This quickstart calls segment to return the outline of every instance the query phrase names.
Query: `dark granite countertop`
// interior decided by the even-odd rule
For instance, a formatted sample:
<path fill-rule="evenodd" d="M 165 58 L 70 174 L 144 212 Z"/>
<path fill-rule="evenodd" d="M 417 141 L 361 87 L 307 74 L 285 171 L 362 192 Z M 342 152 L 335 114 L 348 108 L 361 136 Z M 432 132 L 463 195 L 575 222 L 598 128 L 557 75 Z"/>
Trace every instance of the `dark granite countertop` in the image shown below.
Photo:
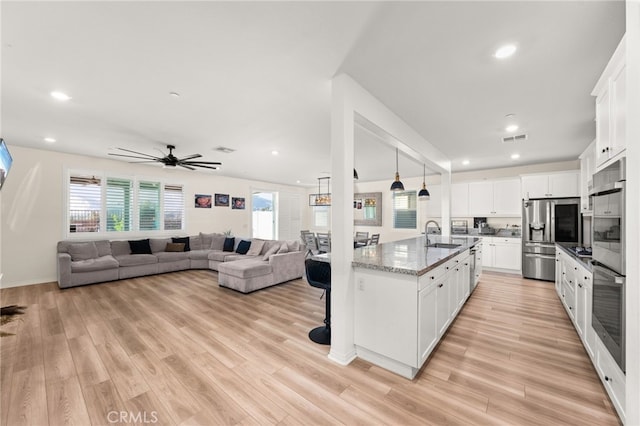
<path fill-rule="evenodd" d="M 461 244 L 454 248 L 425 247 L 425 235 L 412 238 L 359 248 L 354 251 L 353 267 L 378 270 L 395 273 L 420 276 L 450 259 L 474 246 L 483 239 L 479 237 L 460 235 L 454 235 L 447 237 L 429 234 L 428 236 L 430 243 Z"/>
<path fill-rule="evenodd" d="M 575 244 L 565 243 L 556 243 L 556 246 L 560 248 L 564 252 L 570 256 L 574 259 L 578 261 L 578 263 L 582 265 L 587 271 L 592 272 L 591 257 L 587 257 L 577 256 L 570 248 L 575 246 Z"/>

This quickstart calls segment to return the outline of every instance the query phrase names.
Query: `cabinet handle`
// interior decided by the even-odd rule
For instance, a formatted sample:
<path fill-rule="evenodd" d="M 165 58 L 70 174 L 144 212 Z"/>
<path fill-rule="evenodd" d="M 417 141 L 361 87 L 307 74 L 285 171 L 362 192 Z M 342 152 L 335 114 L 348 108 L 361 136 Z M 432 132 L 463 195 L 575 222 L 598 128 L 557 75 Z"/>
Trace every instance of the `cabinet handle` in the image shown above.
<path fill-rule="evenodd" d="M 451 268 L 447 267 L 445 268 L 448 270 Z"/>
<path fill-rule="evenodd" d="M 573 307 L 569 306 L 569 309 L 572 310 L 572 308 Z"/>
<path fill-rule="evenodd" d="M 604 147 L 601 151 L 603 154 L 605 151 Z"/>
<path fill-rule="evenodd" d="M 583 285 L 579 283 L 578 285 L 581 289 L 583 286 Z"/>
<path fill-rule="evenodd" d="M 586 276 L 584 277 L 585 281 L 588 280 L 588 277 Z"/>
<path fill-rule="evenodd" d="M 439 284 L 438 287 L 438 288 L 442 288 L 443 286 L 443 284 Z"/>
<path fill-rule="evenodd" d="M 579 268 L 575 267 L 574 266 L 574 270 L 577 270 Z"/>
<path fill-rule="evenodd" d="M 605 381 L 612 382 L 613 380 L 609 377 L 605 375 Z"/>
<path fill-rule="evenodd" d="M 430 279 L 433 280 L 435 279 L 435 276 L 431 276 Z"/>

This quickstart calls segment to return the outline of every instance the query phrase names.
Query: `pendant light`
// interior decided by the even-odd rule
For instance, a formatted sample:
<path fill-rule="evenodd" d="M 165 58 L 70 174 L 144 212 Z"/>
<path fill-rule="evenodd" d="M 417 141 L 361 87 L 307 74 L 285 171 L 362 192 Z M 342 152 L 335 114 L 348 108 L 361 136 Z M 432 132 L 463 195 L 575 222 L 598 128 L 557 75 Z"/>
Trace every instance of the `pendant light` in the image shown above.
<path fill-rule="evenodd" d="M 418 195 L 419 199 L 424 200 L 429 200 L 430 198 L 430 194 L 428 190 L 426 188 L 426 182 L 425 184 L 426 176 L 426 165 L 423 164 L 423 181 L 422 188 L 419 192 Z"/>
<path fill-rule="evenodd" d="M 404 190 L 404 186 L 400 180 L 398 169 L 398 148 L 396 148 L 396 168 L 395 179 L 390 188 L 390 190 L 395 191 L 402 191 Z"/>

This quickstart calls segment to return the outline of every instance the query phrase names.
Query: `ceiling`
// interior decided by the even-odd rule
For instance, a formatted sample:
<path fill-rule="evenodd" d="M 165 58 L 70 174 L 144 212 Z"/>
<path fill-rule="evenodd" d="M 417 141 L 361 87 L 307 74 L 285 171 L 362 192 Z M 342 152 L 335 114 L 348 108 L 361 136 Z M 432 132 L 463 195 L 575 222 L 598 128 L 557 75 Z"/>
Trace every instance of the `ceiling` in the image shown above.
<path fill-rule="evenodd" d="M 158 155 L 168 143 L 176 146 L 176 157 L 200 153 L 205 161 L 222 161 L 222 170 L 202 172 L 288 184 L 314 185 L 329 172 L 331 79 L 342 72 L 350 75 L 453 161 L 452 171 L 476 170 L 575 159 L 595 137 L 593 87 L 624 32 L 624 1 L 528 2 L 125 2 L 0 2 L 1 7 L 2 102 L 1 135 L 9 144 L 106 158 L 117 147 Z M 356 166 L 362 181 L 392 179 L 396 167 L 392 150 L 365 130 L 356 129 Z M 505 145 L 501 140 L 512 120 L 529 139 Z M 421 176 L 423 165 L 401 155 L 401 176 Z M 514 43 L 519 48 L 511 58 L 498 60 L 492 54 L 503 43 Z M 66 91 L 73 99 L 61 103 L 48 95 L 54 90 Z M 236 150 L 228 155 L 214 150 L 222 146 Z M 56 138 L 56 143 L 44 143 L 45 136 Z M 516 151 L 521 159 L 509 158 Z"/>

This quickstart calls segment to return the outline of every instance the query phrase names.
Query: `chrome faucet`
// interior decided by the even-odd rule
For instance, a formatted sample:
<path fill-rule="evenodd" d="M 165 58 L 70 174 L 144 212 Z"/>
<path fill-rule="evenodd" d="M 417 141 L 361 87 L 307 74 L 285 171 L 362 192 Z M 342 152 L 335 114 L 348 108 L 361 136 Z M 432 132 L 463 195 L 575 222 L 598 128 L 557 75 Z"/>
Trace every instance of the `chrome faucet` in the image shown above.
<path fill-rule="evenodd" d="M 437 221 L 433 220 L 428 220 L 425 224 L 425 236 L 426 242 L 425 244 L 427 247 L 430 243 L 428 236 L 428 227 L 430 223 L 434 223 L 437 228 L 439 232 L 441 232 L 441 228 Z"/>

